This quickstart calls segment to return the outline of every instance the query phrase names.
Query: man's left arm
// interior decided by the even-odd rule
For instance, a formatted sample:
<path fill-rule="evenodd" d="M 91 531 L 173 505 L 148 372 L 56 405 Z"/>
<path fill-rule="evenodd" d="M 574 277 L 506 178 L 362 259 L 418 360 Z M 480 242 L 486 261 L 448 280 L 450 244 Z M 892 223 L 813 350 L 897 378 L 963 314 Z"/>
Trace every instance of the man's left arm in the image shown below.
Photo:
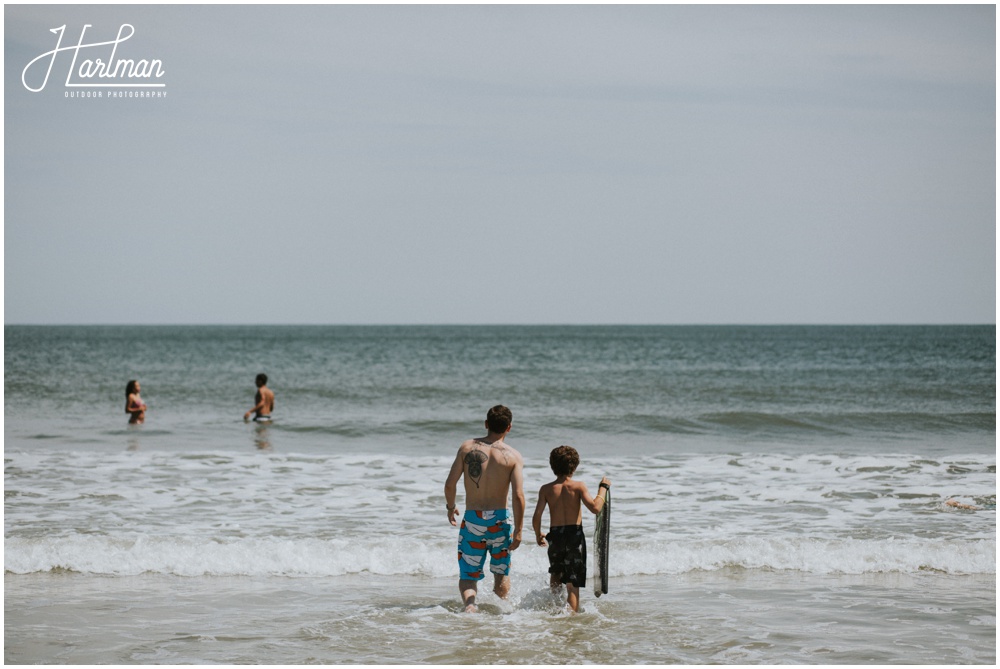
<path fill-rule="evenodd" d="M 513 550 L 519 547 L 522 537 L 523 522 L 526 502 L 525 498 L 523 476 L 523 461 L 519 456 L 511 476 L 512 492 L 512 499 L 514 518 L 514 533 L 510 549 Z"/>
<path fill-rule="evenodd" d="M 255 406 L 245 413 L 244 420 L 249 419 L 250 415 L 254 413 L 262 410 L 264 406 L 264 400 L 260 392 L 258 392 L 255 397 Z"/>

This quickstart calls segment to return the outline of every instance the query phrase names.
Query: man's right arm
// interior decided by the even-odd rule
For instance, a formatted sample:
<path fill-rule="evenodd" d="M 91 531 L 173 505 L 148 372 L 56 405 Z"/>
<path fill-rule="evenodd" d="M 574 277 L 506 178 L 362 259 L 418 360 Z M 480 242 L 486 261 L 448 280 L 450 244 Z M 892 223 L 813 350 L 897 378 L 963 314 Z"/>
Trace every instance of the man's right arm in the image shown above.
<path fill-rule="evenodd" d="M 457 491 L 457 484 L 464 471 L 462 455 L 462 449 L 460 448 L 444 485 L 444 492 L 448 519 L 451 525 L 456 526 L 457 524 L 456 520 L 459 513 L 456 505 Z"/>

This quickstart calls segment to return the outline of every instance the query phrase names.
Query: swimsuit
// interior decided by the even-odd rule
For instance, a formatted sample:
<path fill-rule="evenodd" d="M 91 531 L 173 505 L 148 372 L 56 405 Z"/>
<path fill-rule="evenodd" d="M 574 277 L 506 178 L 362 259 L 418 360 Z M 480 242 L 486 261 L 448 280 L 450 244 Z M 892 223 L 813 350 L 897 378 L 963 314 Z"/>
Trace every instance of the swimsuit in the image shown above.
<path fill-rule="evenodd" d="M 253 420 L 256 422 L 272 422 L 272 419 L 270 415 L 257 415 Z"/>
<path fill-rule="evenodd" d="M 487 550 L 490 554 L 490 572 L 502 576 L 509 575 L 510 563 L 509 547 L 512 541 L 512 528 L 507 509 L 499 510 L 466 510 L 459 532 L 458 551 L 458 558 L 461 580 L 480 580 L 484 578 L 484 564 Z"/>
<path fill-rule="evenodd" d="M 570 583 L 578 587 L 585 587 L 586 579 L 586 541 L 582 525 L 553 526 L 545 537 L 548 542 L 548 555 L 550 564 L 549 573 L 560 583 Z"/>

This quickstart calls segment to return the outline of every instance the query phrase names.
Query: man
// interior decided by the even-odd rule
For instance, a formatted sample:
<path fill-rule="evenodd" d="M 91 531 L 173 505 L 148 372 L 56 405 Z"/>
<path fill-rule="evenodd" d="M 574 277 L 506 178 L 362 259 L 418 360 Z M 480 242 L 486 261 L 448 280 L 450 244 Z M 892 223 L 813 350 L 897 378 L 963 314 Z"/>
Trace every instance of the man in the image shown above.
<path fill-rule="evenodd" d="M 460 575 L 459 588 L 466 612 L 476 612 L 477 581 L 484 579 L 487 551 L 490 555 L 489 567 L 494 576 L 494 593 L 505 599 L 510 590 L 510 552 L 518 548 L 521 542 L 525 500 L 523 484 L 523 460 L 521 455 L 503 441 L 511 429 L 512 413 L 506 406 L 498 405 L 489 410 L 485 423 L 488 434 L 483 438 L 466 440 L 460 447 L 444 486 L 448 520 L 454 527 L 459 513 L 456 504 L 457 482 L 464 476 L 465 499 L 466 507 L 459 534 L 458 557 Z M 513 488 L 513 528 L 507 508 L 508 491 Z"/>
<path fill-rule="evenodd" d="M 244 414 L 244 421 L 248 421 L 251 415 L 255 413 L 254 422 L 270 422 L 272 413 L 274 406 L 274 393 L 266 386 L 268 379 L 266 374 L 261 373 L 257 375 L 255 382 L 258 389 L 254 399 L 256 403 L 254 407 Z"/>

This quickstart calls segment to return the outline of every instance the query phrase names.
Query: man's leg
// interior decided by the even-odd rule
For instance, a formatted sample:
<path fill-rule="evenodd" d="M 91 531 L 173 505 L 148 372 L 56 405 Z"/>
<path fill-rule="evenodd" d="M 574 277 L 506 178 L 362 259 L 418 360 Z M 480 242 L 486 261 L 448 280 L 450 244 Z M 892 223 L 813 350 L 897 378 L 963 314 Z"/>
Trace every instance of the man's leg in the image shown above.
<path fill-rule="evenodd" d="M 511 584 L 509 576 L 497 574 L 493 574 L 495 578 L 494 591 L 501 599 L 506 599 L 507 596 L 511 588 Z"/>
<path fill-rule="evenodd" d="M 470 613 L 477 612 L 476 600 L 477 592 L 477 581 L 473 580 L 460 579 L 459 583 L 459 587 L 462 600 L 465 607 L 465 612 Z"/>

